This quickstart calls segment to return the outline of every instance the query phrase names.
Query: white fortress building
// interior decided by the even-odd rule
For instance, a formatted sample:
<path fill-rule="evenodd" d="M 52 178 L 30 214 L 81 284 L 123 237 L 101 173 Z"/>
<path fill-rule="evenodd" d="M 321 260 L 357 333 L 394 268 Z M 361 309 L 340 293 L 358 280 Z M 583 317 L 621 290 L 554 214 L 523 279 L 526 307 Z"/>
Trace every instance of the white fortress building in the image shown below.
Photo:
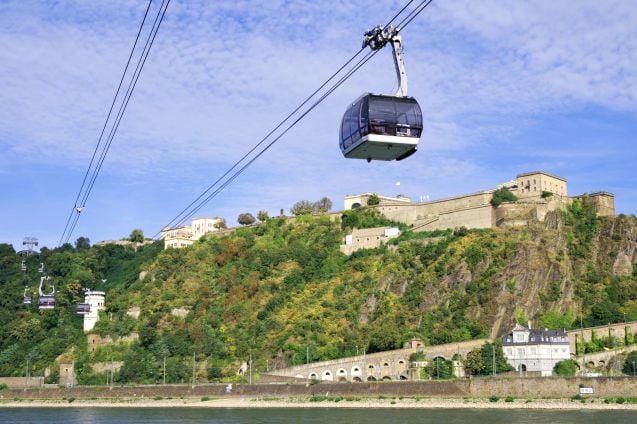
<path fill-rule="evenodd" d="M 83 326 L 84 328 L 84 332 L 88 332 L 92 330 L 99 319 L 99 311 L 104 310 L 105 308 L 105 292 L 99 291 L 91 291 L 87 291 L 85 296 L 84 305 L 88 305 L 88 312 L 83 314 L 84 316 Z"/>
<path fill-rule="evenodd" d="M 160 237 L 164 242 L 164 248 L 181 248 L 192 245 L 204 235 L 210 233 L 219 231 L 224 221 L 223 219 L 218 217 L 212 218 L 202 217 L 204 218 L 193 218 L 190 226 L 184 226 L 168 228 L 168 227 L 161 230 Z"/>

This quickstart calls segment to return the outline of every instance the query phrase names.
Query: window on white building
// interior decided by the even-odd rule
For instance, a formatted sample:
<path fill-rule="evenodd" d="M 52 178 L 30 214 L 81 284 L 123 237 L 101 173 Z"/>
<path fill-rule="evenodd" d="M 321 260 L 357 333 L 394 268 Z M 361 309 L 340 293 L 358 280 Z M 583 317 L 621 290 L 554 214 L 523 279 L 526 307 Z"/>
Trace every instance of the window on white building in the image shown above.
<path fill-rule="evenodd" d="M 525 349 L 523 348 L 517 348 L 517 356 L 521 358 L 525 357 L 526 355 Z"/>

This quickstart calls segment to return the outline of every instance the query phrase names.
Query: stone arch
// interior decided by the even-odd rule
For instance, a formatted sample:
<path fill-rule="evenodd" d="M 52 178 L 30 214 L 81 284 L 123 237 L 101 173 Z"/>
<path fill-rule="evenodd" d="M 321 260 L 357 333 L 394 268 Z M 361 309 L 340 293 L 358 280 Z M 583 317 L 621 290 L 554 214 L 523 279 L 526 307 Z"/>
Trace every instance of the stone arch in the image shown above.
<path fill-rule="evenodd" d="M 356 202 L 352 204 L 351 208 L 353 209 L 357 209 L 361 207 L 361 203 L 357 202 Z"/>
<path fill-rule="evenodd" d="M 354 376 L 360 376 L 362 375 L 361 368 L 360 366 L 356 365 L 351 368 L 351 375 Z"/>
<path fill-rule="evenodd" d="M 341 369 L 338 369 L 336 374 L 337 376 L 338 381 L 341 382 L 347 381 L 347 373 L 345 369 L 343 368 L 339 368 Z"/>
<path fill-rule="evenodd" d="M 588 361 L 586 365 L 589 367 L 595 367 L 595 365 L 593 361 Z"/>
<path fill-rule="evenodd" d="M 295 375 L 295 378 L 303 379 L 304 377 L 304 376 L 300 374 L 296 374 L 298 375 Z"/>
<path fill-rule="evenodd" d="M 308 378 L 311 379 L 318 380 L 318 374 L 315 372 L 313 372 L 309 374 Z"/>
<path fill-rule="evenodd" d="M 385 376 L 381 379 L 384 381 L 391 381 L 392 379 L 391 377 L 386 375 L 387 376 Z"/>
<path fill-rule="evenodd" d="M 603 360 L 601 360 L 598 362 L 598 366 L 602 367 L 606 365 L 606 362 Z"/>
<path fill-rule="evenodd" d="M 323 372 L 320 380 L 327 381 L 333 381 L 333 376 L 331 371 L 327 370 L 323 371 Z"/>
<path fill-rule="evenodd" d="M 367 379 L 367 381 L 374 382 L 372 381 L 377 381 L 377 379 L 373 376 L 368 376 Z"/>
<path fill-rule="evenodd" d="M 405 375 L 401 374 L 399 377 L 399 379 L 405 381 L 403 380 L 408 380 L 408 377 Z"/>
<path fill-rule="evenodd" d="M 389 367 L 389 363 L 388 362 L 384 362 L 383 365 L 383 367 Z"/>
<path fill-rule="evenodd" d="M 522 373 L 526 373 L 527 372 L 527 368 L 526 364 L 520 364 L 518 367 L 518 372 Z"/>
<path fill-rule="evenodd" d="M 361 378 L 357 376 L 356 376 L 354 377 L 353 377 L 352 381 L 355 382 L 362 382 Z"/>

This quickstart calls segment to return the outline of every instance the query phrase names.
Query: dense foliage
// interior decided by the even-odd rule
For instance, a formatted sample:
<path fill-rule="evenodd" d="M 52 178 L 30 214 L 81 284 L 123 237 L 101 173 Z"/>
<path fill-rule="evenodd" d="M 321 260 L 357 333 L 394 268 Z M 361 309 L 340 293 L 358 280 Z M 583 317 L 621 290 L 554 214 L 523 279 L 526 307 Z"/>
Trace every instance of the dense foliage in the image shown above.
<path fill-rule="evenodd" d="M 596 249 L 617 249 L 635 225 L 633 217 L 618 218 L 605 226 L 604 245 L 598 241 L 603 222 L 582 205 L 574 205 L 561 218 L 564 230 L 548 231 L 541 227 L 506 230 L 455 230 L 415 233 L 401 225 L 402 234 L 388 246 L 358 251 L 347 258 L 338 248 L 350 229 L 397 225 L 370 207 L 344 213 L 340 222 L 331 216 L 298 215 L 294 220 L 266 217 L 260 224 L 235 230 L 229 235 L 204 239 L 187 248 L 163 250 L 161 242 L 140 247 L 111 245 L 89 247 L 87 241 L 42 252 L 26 259 L 27 275 L 20 273 L 20 260 L 11 246 L 0 244 L 0 375 L 24 375 L 27 359 L 33 375 L 42 375 L 47 366 L 54 372 L 48 381 L 56 381 L 56 363 L 74 359 L 80 383 L 104 384 L 104 373 L 91 367 L 94 363 L 124 362 L 114 381 L 152 383 L 162 381 L 165 360 L 167 383 L 190 381 L 194 356 L 198 380 L 229 381 L 245 378 L 236 373 L 252 355 L 254 372 L 314 361 L 396 348 L 415 336 L 428 344 L 441 344 L 488 337 L 499 309 L 508 307 L 505 317 L 537 320 L 541 325 L 553 328 L 573 327 L 576 312 L 582 311 L 584 325 L 637 319 L 637 281 L 634 275 L 613 276 L 613 253 L 593 255 Z M 80 317 L 73 312 L 84 287 L 107 291 L 107 308 L 93 332 L 117 341 L 89 352 Z M 36 305 L 22 305 L 23 285 L 36 286 L 39 262 L 44 262 L 57 292 L 58 308 L 39 313 Z M 470 374 L 491 375 L 494 348 L 496 373 L 508 370 L 500 345 L 486 345 L 462 359 Z M 599 336 L 590 342 L 587 351 L 620 345 L 621 340 Z M 423 371 L 431 376 L 447 378 L 447 362 L 434 364 Z M 126 313 L 134 306 L 142 312 L 137 319 Z M 524 297 L 524 284 L 534 297 Z M 539 275 L 546 280 L 531 281 L 531 277 Z M 541 268 L 562 270 L 537 272 Z"/>

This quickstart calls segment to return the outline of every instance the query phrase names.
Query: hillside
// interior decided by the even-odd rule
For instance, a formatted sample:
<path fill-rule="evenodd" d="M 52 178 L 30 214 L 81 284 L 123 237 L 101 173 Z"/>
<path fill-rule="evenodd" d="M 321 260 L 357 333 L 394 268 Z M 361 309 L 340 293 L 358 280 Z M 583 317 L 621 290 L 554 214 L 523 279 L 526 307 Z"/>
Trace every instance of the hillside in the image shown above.
<path fill-rule="evenodd" d="M 312 361 L 395 348 L 413 336 L 421 338 L 430 345 L 503 334 L 517 318 L 550 328 L 573 327 L 583 305 L 584 326 L 637 319 L 637 267 L 634 262 L 637 239 L 637 218 L 624 216 L 598 218 L 590 208 L 577 201 L 566 213 L 550 212 L 545 222 L 506 230 L 464 230 L 415 233 L 407 231 L 388 246 L 344 256 L 338 249 L 349 225 L 370 227 L 387 224 L 387 220 L 371 211 L 349 212 L 342 222 L 332 222 L 328 216 L 301 216 L 295 220 L 273 219 L 254 227 L 242 228 L 227 237 L 202 240 L 188 248 L 163 250 L 160 243 L 138 249 L 112 245 L 78 250 L 68 246 L 44 251 L 28 260 L 30 282 L 33 287 L 38 262 L 44 262 L 56 286 L 59 308 L 44 312 L 21 304 L 24 282 L 18 259 L 10 246 L 0 244 L 0 375 L 23 375 L 28 357 L 32 375 L 42 375 L 45 367 L 52 367 L 51 381 L 56 381 L 54 360 L 60 355 L 75 362 L 80 383 L 103 384 L 103 375 L 91 370 L 89 364 L 114 360 L 124 363 L 115 381 L 159 382 L 165 356 L 168 382 L 190 381 L 193 352 L 198 358 L 197 376 L 211 380 L 234 379 L 238 367 L 252 355 L 255 371 Z M 140 340 L 112 344 L 89 353 L 80 318 L 74 314 L 74 303 L 81 299 L 81 287 L 106 290 L 108 308 L 93 332 L 115 338 L 137 331 Z M 142 310 L 138 320 L 125 314 L 133 306 Z M 184 318 L 172 313 L 176 307 L 189 311 Z"/>

